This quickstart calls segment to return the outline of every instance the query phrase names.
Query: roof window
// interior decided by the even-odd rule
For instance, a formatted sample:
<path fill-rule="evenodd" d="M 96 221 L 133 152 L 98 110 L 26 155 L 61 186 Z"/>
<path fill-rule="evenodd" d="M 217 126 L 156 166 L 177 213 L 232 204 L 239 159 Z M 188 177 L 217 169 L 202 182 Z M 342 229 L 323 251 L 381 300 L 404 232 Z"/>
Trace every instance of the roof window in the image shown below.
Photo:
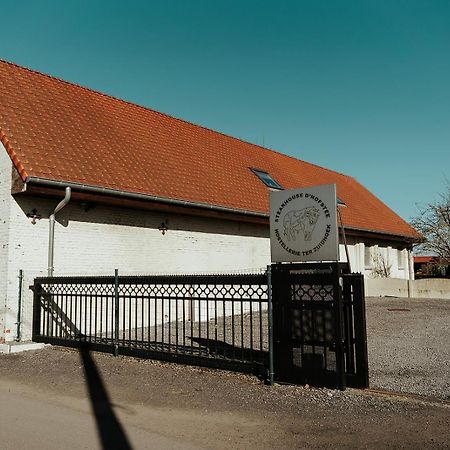
<path fill-rule="evenodd" d="M 347 206 L 345 202 L 341 199 L 338 197 L 336 197 L 337 202 L 337 206 Z"/>
<path fill-rule="evenodd" d="M 259 169 L 251 168 L 252 172 L 267 186 L 271 188 L 280 190 L 284 189 L 270 174 L 265 171 Z"/>

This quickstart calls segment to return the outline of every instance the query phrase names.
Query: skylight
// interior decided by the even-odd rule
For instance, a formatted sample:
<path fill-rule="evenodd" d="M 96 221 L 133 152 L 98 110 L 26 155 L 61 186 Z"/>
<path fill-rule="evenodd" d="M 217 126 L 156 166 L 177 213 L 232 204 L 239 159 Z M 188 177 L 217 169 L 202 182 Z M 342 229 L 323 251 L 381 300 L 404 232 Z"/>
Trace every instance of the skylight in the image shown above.
<path fill-rule="evenodd" d="M 265 171 L 259 169 L 251 168 L 252 172 L 267 186 L 271 188 L 276 189 L 282 190 L 283 188 L 270 174 Z"/>

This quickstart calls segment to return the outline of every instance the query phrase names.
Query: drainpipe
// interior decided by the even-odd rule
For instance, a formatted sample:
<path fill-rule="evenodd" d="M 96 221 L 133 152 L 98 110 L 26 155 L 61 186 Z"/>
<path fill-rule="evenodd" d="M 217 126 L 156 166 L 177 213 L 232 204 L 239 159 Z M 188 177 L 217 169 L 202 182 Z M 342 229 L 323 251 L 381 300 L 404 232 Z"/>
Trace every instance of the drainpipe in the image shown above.
<path fill-rule="evenodd" d="M 49 217 L 49 234 L 48 257 L 48 276 L 51 277 L 53 276 L 54 268 L 53 264 L 54 258 L 54 236 L 55 220 L 56 214 L 66 206 L 69 202 L 71 198 L 71 188 L 66 186 L 65 191 L 65 196 L 63 200 L 58 204 L 52 213 Z"/>

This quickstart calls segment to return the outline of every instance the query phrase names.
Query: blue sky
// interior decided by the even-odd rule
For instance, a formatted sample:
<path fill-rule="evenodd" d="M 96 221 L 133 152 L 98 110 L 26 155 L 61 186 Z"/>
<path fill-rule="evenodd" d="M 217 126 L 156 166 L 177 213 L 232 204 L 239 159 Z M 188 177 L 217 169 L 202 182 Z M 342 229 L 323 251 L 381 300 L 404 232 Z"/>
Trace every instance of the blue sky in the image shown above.
<path fill-rule="evenodd" d="M 353 176 L 407 220 L 417 212 L 416 205 L 435 199 L 445 188 L 445 179 L 450 177 L 450 1 L 429 0 L 285 1 L 208 0 L 164 1 L 1 0 L 0 58 L 69 80 L 294 156 Z"/>

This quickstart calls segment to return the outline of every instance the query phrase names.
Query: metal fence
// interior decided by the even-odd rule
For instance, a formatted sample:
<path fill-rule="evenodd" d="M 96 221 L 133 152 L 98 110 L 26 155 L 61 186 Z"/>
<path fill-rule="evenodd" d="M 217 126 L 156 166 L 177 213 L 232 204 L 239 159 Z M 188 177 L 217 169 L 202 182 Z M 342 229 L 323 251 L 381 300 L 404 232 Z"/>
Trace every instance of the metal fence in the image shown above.
<path fill-rule="evenodd" d="M 33 336 L 34 341 L 74 347 L 86 345 L 93 349 L 165 360 L 264 373 L 268 359 L 268 287 L 266 274 L 228 275 L 119 276 L 113 277 L 63 277 L 37 278 L 34 283 Z"/>

